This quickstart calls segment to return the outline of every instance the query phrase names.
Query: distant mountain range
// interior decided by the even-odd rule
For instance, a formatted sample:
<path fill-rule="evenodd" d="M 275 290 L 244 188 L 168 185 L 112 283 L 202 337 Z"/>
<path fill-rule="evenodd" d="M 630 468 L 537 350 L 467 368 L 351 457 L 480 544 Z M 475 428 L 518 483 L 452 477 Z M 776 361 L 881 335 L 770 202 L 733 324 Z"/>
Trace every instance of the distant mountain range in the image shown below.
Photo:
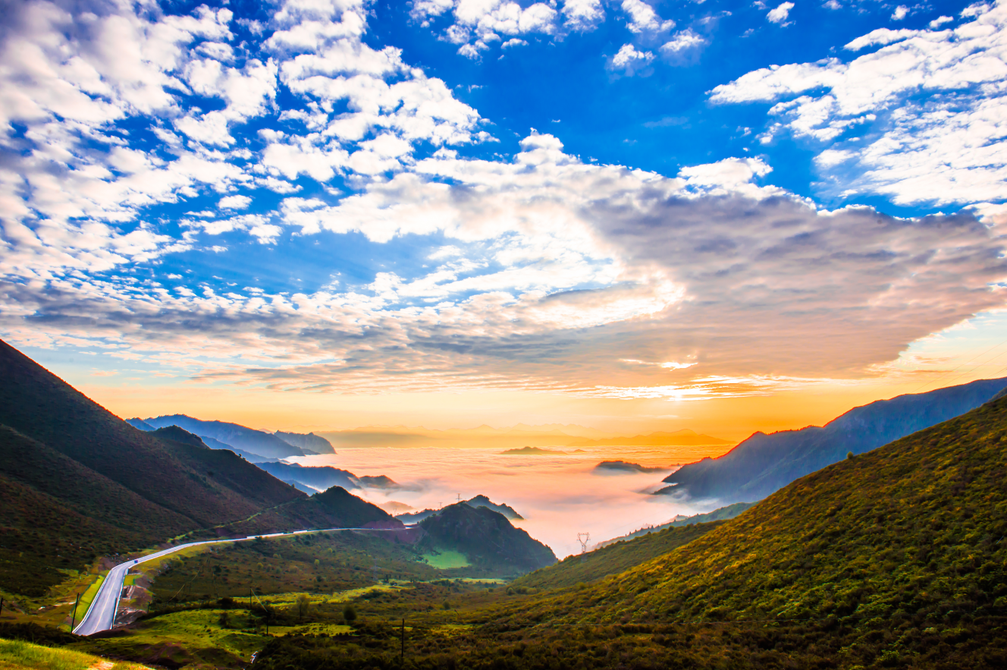
<path fill-rule="evenodd" d="M 714 499 L 721 504 L 759 500 L 803 476 L 844 459 L 848 453 L 859 454 L 963 414 L 987 402 L 1007 386 L 1007 378 L 979 381 L 920 394 L 905 395 L 855 408 L 824 426 L 766 434 L 757 432 L 722 457 L 710 458 L 684 466 L 663 480 L 670 485 L 657 493 L 686 496 L 691 499 Z"/>
<path fill-rule="evenodd" d="M 316 454 L 334 453 L 332 446 L 327 440 L 313 434 L 306 435 L 291 433 L 267 433 L 236 424 L 217 421 L 205 421 L 178 414 L 144 419 L 129 419 L 128 423 L 141 430 L 148 431 L 175 425 L 203 438 L 207 446 L 214 449 L 230 449 L 250 460 L 258 461 Z"/>

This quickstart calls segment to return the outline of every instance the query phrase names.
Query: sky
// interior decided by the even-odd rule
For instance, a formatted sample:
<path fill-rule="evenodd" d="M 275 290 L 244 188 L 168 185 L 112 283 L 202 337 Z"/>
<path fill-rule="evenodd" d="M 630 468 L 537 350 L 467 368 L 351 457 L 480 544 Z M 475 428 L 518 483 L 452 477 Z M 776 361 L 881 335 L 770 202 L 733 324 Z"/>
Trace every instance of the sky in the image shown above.
<path fill-rule="evenodd" d="M 400 424 L 438 428 L 559 422 L 629 433 L 686 428 L 738 441 L 751 432 L 819 424 L 864 401 L 1007 374 L 1007 316 L 1003 311 L 1007 258 L 1007 3 L 741 2 L 418 0 L 281 0 L 277 2 L 0 2 L 0 336 L 123 417 L 181 413 L 272 429 L 317 430 Z"/>

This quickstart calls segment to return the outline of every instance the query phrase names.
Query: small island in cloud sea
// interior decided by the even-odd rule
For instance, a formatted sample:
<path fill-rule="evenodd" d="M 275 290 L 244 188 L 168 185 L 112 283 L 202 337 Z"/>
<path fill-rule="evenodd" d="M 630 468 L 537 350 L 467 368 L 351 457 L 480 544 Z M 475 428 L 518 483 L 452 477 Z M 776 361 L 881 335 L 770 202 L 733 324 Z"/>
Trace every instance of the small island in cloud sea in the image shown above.
<path fill-rule="evenodd" d="M 521 448 L 516 448 L 503 451 L 500 455 L 566 455 L 566 452 L 555 450 L 544 449 L 537 447 L 526 446 Z"/>

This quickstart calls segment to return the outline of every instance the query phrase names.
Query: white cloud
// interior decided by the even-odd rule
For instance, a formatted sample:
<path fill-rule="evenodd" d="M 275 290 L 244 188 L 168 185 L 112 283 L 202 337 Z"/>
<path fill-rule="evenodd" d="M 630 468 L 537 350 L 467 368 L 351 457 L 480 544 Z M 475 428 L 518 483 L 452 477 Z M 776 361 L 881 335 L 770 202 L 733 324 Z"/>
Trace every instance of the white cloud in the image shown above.
<path fill-rule="evenodd" d="M 892 20 L 899 21 L 903 20 L 905 17 L 909 15 L 910 11 L 909 7 L 903 5 L 899 5 L 894 9 L 892 16 L 891 15 Z"/>
<path fill-rule="evenodd" d="M 767 14 L 767 19 L 771 22 L 781 24 L 785 24 L 789 18 L 789 13 L 795 6 L 793 2 L 783 2 L 774 9 L 770 10 Z"/>
<path fill-rule="evenodd" d="M 967 7 L 960 13 L 960 17 L 965 18 L 973 18 L 981 16 L 991 10 L 991 5 L 986 3 L 978 2 Z"/>
<path fill-rule="evenodd" d="M 675 178 L 614 165 L 590 165 L 567 153 L 557 136 L 532 133 L 511 158 L 475 160 L 443 147 L 488 139 L 477 111 L 456 99 L 446 84 L 403 62 L 402 51 L 365 44 L 367 2 L 296 0 L 277 8 L 274 33 L 262 53 L 249 55 L 229 34 L 230 12 L 200 9 L 185 17 L 138 18 L 126 4 L 94 19 L 42 3 L 19 4 L 9 22 L 21 27 L 0 43 L 0 115 L 26 129 L 18 141 L 31 148 L 0 165 L 0 327 L 16 337 L 109 344 L 127 356 L 181 368 L 200 379 L 351 390 L 485 386 L 574 390 L 583 393 L 722 393 L 726 387 L 767 385 L 813 373 L 855 374 L 896 356 L 909 341 L 1003 302 L 989 286 L 1006 275 L 998 198 L 977 199 L 976 213 L 902 221 L 865 208 L 823 212 L 780 188 L 760 185 L 771 169 L 763 159 L 737 157 L 683 168 Z M 990 174 L 953 175 L 955 194 L 989 194 L 990 175 L 1000 168 L 1003 113 L 994 73 L 999 10 L 993 8 L 939 43 L 933 35 L 877 34 L 859 48 L 879 49 L 856 67 L 837 59 L 758 71 L 712 92 L 715 102 L 770 101 L 779 131 L 819 138 L 884 117 L 891 138 L 918 152 L 911 162 L 886 164 L 892 153 L 876 139 L 822 149 L 815 165 L 837 171 L 857 161 L 878 166 L 876 180 L 930 178 L 912 188 L 935 192 L 934 146 L 967 148 L 944 166 L 983 161 Z M 168 289 L 157 282 L 158 258 L 177 250 L 236 255 L 250 241 L 283 248 L 291 235 L 308 235 L 355 233 L 372 245 L 413 234 L 429 266 L 414 272 L 383 270 L 361 284 L 326 277 L 324 289 L 282 292 L 214 286 L 171 272 Z M 453 22 L 472 49 L 589 26 L 604 10 L 591 1 L 514 8 L 508 2 L 450 3 L 427 0 L 413 4 L 416 20 Z M 698 46 L 691 30 L 660 40 L 671 25 L 644 2 L 623 5 L 644 44 Z M 162 145 L 149 152 L 110 130 L 109 121 L 126 118 Z M 653 61 L 654 53 L 627 43 L 611 61 L 628 71 Z M 287 195 L 277 213 L 249 212 L 253 187 Z M 173 201 L 180 211 L 201 210 L 214 200 L 220 206 L 186 216 L 181 235 L 157 222 Z M 903 97 L 920 89 L 937 96 L 921 115 Z M 263 115 L 277 120 L 255 140 L 241 124 Z M 278 110 L 278 81 L 296 98 L 296 110 Z M 338 173 L 346 176 L 349 194 L 326 186 Z M 892 62 L 918 63 L 924 53 L 927 65 L 900 71 Z M 965 49 L 942 66 L 938 52 Z M 608 391 L 593 388 L 598 376 L 611 381 Z M 662 362 L 628 367 L 617 359 Z M 192 108 L 189 95 L 210 99 Z M 290 197 L 301 188 L 319 197 Z M 144 272 L 110 273 L 124 265 Z"/>
<path fill-rule="evenodd" d="M 641 0 L 623 0 L 621 6 L 627 17 L 629 30 L 636 33 L 656 33 L 670 30 L 676 25 L 673 20 L 662 21 L 651 5 Z"/>
<path fill-rule="evenodd" d="M 945 24 L 954 21 L 953 17 L 947 16 L 941 16 L 936 19 L 932 20 L 928 25 L 931 29 L 936 29 Z"/>
<path fill-rule="evenodd" d="M 225 209 L 246 209 L 251 203 L 251 198 L 243 195 L 233 195 L 222 198 L 221 199 L 218 204 L 219 207 Z"/>
<path fill-rule="evenodd" d="M 654 53 L 647 51 L 639 51 L 631 44 L 624 44 L 611 60 L 609 67 L 611 69 L 623 69 L 630 71 L 636 68 L 649 64 L 654 58 Z"/>
<path fill-rule="evenodd" d="M 675 34 L 670 40 L 661 46 L 661 51 L 667 54 L 676 54 L 683 51 L 701 46 L 705 44 L 706 40 L 694 32 L 690 28 Z"/>
<path fill-rule="evenodd" d="M 834 152 L 815 162 L 821 168 L 842 168 L 838 173 L 825 173 L 837 194 L 851 191 L 882 193 L 901 203 L 964 203 L 994 201 L 1007 198 L 1007 158 L 1002 139 L 1007 136 L 1007 57 L 1007 5 L 1001 3 L 993 8 L 971 10 L 972 19 L 953 30 L 877 30 L 850 42 L 846 48 L 857 52 L 881 46 L 846 63 L 834 58 L 815 63 L 793 64 L 753 71 L 710 92 L 713 102 L 778 101 L 770 113 L 796 135 L 834 145 L 822 148 Z M 856 155 L 856 161 L 835 161 L 837 156 Z"/>
<path fill-rule="evenodd" d="M 605 14 L 600 0 L 565 0 L 561 11 L 568 25 L 575 29 L 586 30 L 593 27 L 605 19 Z"/>
<path fill-rule="evenodd" d="M 458 53 L 469 58 L 476 59 L 495 42 L 506 42 L 500 38 L 531 34 L 552 35 L 558 31 L 560 13 L 554 8 L 555 2 L 538 2 L 524 8 L 512 0 L 418 0 L 413 3 L 412 16 L 428 26 L 432 20 L 449 13 L 453 16 L 454 22 L 444 33 L 447 40 L 459 46 Z M 588 16 L 590 3 L 581 1 L 573 3 L 570 9 L 579 20 Z M 567 14 L 569 23 L 571 14 Z M 514 40 L 505 40 L 510 44 Z"/>
<path fill-rule="evenodd" d="M 170 355 L 205 379 L 265 383 L 275 387 L 377 392 L 386 389 L 494 386 L 669 397 L 692 388 L 712 396 L 738 392 L 739 385 L 793 383 L 816 376 L 853 374 L 896 357 L 908 342 L 1003 301 L 988 285 L 1007 276 L 1002 237 L 967 214 L 904 221 L 861 207 L 825 213 L 782 191 L 753 190 L 752 179 L 768 174 L 769 166 L 755 159 L 734 159 L 684 168 L 677 179 L 615 166 L 588 165 L 563 152 L 559 139 L 545 134 L 528 136 L 512 161 L 468 160 L 444 154 L 419 161 L 414 174 L 400 174 L 331 205 L 318 199 L 286 198 L 280 222 L 251 214 L 192 224 L 212 235 L 244 229 L 263 242 L 280 244 L 285 226 L 306 233 L 355 231 L 378 243 L 406 235 L 433 235 L 448 242 L 426 258 L 435 265 L 410 278 L 385 270 L 366 286 L 282 295 L 261 291 L 222 293 L 197 285 L 174 291 L 146 291 L 142 302 L 128 284 L 93 278 L 78 283 L 56 282 L 40 293 L 18 283 L 0 296 L 0 322 L 9 330 L 21 323 L 6 304 L 48 317 L 36 332 L 55 338 L 100 336 L 127 348 L 135 356 Z M 168 326 L 183 317 L 196 327 L 181 332 Z M 140 253 L 152 243 L 141 235 L 133 244 Z M 619 360 L 665 362 L 627 366 Z M 605 390 L 594 387 L 598 377 L 607 379 Z"/>

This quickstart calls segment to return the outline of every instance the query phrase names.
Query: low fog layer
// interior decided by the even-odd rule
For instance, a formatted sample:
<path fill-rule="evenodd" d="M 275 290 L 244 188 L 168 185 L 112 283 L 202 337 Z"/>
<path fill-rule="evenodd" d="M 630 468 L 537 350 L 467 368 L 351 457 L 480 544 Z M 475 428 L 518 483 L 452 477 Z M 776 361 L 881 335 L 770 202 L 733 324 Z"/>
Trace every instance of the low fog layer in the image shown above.
<path fill-rule="evenodd" d="M 458 449 L 434 447 L 386 448 L 342 448 L 336 456 L 317 456 L 294 459 L 302 465 L 333 465 L 361 475 L 386 475 L 406 488 L 395 490 L 367 489 L 353 492 L 383 507 L 393 500 L 419 509 L 435 508 L 483 493 L 494 502 L 508 504 L 527 519 L 516 524 L 552 548 L 559 558 L 581 551 L 576 534 L 589 531 L 592 544 L 631 532 L 647 525 L 664 523 L 676 515 L 709 511 L 711 505 L 693 506 L 671 498 L 643 493 L 658 488 L 663 473 L 624 474 L 601 477 L 591 471 L 602 460 L 624 460 L 650 467 L 665 467 L 669 473 L 678 464 L 694 461 L 706 455 L 718 456 L 709 447 L 699 448 L 610 447 L 568 450 L 561 454 L 519 456 L 503 455 L 497 448 L 474 448 Z"/>

